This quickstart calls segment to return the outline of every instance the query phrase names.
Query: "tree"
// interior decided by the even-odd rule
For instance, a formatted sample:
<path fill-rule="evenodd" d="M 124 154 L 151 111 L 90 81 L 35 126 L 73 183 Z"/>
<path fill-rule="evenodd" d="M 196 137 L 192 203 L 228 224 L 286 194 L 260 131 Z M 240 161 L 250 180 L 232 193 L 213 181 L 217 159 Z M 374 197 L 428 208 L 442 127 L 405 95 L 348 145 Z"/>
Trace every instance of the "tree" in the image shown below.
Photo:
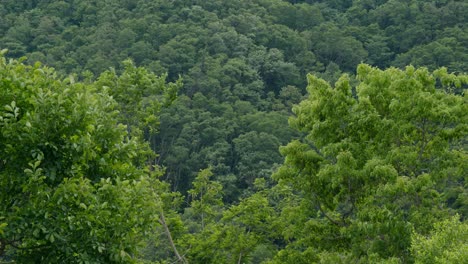
<path fill-rule="evenodd" d="M 312 45 L 314 54 L 315 54 L 320 58 L 322 62 L 332 62 L 336 63 L 348 72 L 353 70 L 358 63 L 366 59 L 369 53 L 364 48 L 363 43 L 353 37 L 346 34 L 334 24 L 330 23 L 324 23 L 312 30 L 304 32 L 306 36 L 313 40 Z"/>
<path fill-rule="evenodd" d="M 274 176 L 282 184 L 292 185 L 298 192 L 301 199 L 301 217 L 285 218 L 286 222 L 290 221 L 292 231 L 288 235 L 292 242 L 276 256 L 277 262 L 337 261 L 394 261 L 411 262 L 413 256 L 409 254 L 413 229 L 420 234 L 427 234 L 432 228 L 432 224 L 446 218 L 458 209 L 444 195 L 454 192 L 453 199 L 462 204 L 466 202 L 467 162 L 466 136 L 468 131 L 467 97 L 454 92 L 455 88 L 465 87 L 468 83 L 468 76 L 448 74 L 444 68 L 430 73 L 425 68 L 417 69 L 410 66 L 403 70 L 392 68 L 384 71 L 361 64 L 357 71 L 358 86 L 352 88 L 348 75 L 343 75 L 333 88 L 324 81 L 309 74 L 308 98 L 293 109 L 297 117 L 290 119 L 291 126 L 307 134 L 303 140 L 295 140 L 280 149 L 285 158 L 285 163 Z"/>
<path fill-rule="evenodd" d="M 189 195 L 192 197 L 191 208 L 193 211 L 194 216 L 200 219 L 201 225 L 201 230 L 205 229 L 205 221 L 213 220 L 217 215 L 219 216 L 220 207 L 223 206 L 222 199 L 222 185 L 217 182 L 211 181 L 210 178 L 213 174 L 210 169 L 206 169 L 200 171 L 197 176 L 193 182 L 193 189 L 188 191 Z"/>
<path fill-rule="evenodd" d="M 443 38 L 425 45 L 417 46 L 405 53 L 399 55 L 394 62 L 397 65 L 407 65 L 409 64 L 417 66 L 423 65 L 429 68 L 434 69 L 444 66 L 448 67 L 452 70 L 461 72 L 465 72 L 468 70 L 468 66 L 464 63 L 460 63 L 460 61 L 466 61 L 467 53 L 466 46 L 458 42 L 456 38 Z"/>
<path fill-rule="evenodd" d="M 124 66 L 124 71 L 118 75 L 114 69 L 109 70 L 101 74 L 96 83 L 97 89 L 107 89 L 109 94 L 113 97 L 118 104 L 119 115 L 118 118 L 120 122 L 126 125 L 131 136 L 139 137 L 150 143 L 151 148 L 156 154 L 155 138 L 159 129 L 160 122 L 159 117 L 160 112 L 165 108 L 169 107 L 175 99 L 179 90 L 182 85 L 181 78 L 173 83 L 166 83 L 166 79 L 167 75 L 158 76 L 142 67 L 136 67 L 130 59 L 123 62 Z"/>
<path fill-rule="evenodd" d="M 40 66 L 39 62 L 32 66 L 27 66 L 16 60 L 6 60 L 3 50 L 0 59 L 0 128 L 0 199 L 0 260 L 13 260 L 23 263 L 133 263 L 138 257 L 137 250 L 141 245 L 143 232 L 147 232 L 156 226 L 162 206 L 160 194 L 164 190 L 155 177 L 161 173 L 157 170 L 150 172 L 145 162 L 152 154 L 148 147 L 135 137 L 129 137 L 125 126 L 117 123 L 117 104 L 109 94 L 109 88 L 98 89 L 91 84 L 77 83 L 71 78 L 59 79 L 53 69 Z"/>
<path fill-rule="evenodd" d="M 243 200 L 237 205 L 226 208 L 222 202 L 222 185 L 218 182 L 210 180 L 212 174 L 210 169 L 200 170 L 193 183 L 194 187 L 189 193 L 192 199 L 191 207 L 185 209 L 184 216 L 188 233 L 181 237 L 177 243 L 185 250 L 189 263 L 253 263 L 249 261 L 254 257 L 259 260 L 263 260 L 272 255 L 273 247 L 267 238 L 276 235 L 274 220 L 277 213 L 271 205 L 266 189 L 259 192 Z M 258 180 L 258 187 L 266 182 Z"/>
<path fill-rule="evenodd" d="M 430 263 L 461 263 L 467 259 L 468 259 L 468 246 L 467 242 L 468 236 L 468 223 L 464 222 L 460 222 L 458 215 L 440 222 L 434 223 L 434 230 L 432 230 L 429 237 L 415 233 L 413 234 L 411 250 L 415 258 L 415 263 L 419 264 Z"/>
<path fill-rule="evenodd" d="M 241 135 L 233 140 L 235 155 L 237 156 L 236 169 L 238 173 L 238 181 L 240 182 L 240 186 L 247 186 L 251 189 L 256 178 L 261 177 L 267 177 L 271 175 L 273 165 L 281 162 L 281 157 L 277 150 L 280 145 L 279 140 L 274 135 L 261 132 L 252 131 Z"/>

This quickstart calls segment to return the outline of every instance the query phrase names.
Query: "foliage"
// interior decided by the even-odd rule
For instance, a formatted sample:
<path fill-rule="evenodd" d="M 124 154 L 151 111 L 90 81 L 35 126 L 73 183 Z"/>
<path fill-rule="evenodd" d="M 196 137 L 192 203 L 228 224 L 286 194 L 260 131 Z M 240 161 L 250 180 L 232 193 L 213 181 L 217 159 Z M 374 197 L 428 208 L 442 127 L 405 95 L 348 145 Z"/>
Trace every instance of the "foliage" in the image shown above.
<path fill-rule="evenodd" d="M 432 230 L 429 237 L 424 236 L 417 233 L 413 234 L 411 250 L 415 258 L 415 263 L 461 263 L 468 258 L 468 224 L 465 222 L 460 222 L 458 215 L 451 218 L 434 224 L 434 230 Z"/>
<path fill-rule="evenodd" d="M 42 66 L 38 63 L 33 66 L 27 66 L 16 60 L 7 60 L 3 55 L 0 59 L 0 104 L 3 108 L 0 112 L 0 155 L 1 159 L 0 174 L 1 203 L 0 258 L 17 260 L 23 263 L 45 262 L 50 263 L 127 263 L 136 261 L 142 235 L 156 226 L 161 200 L 157 197 L 163 189 L 154 177 L 161 173 L 157 171 L 150 174 L 145 164 L 151 153 L 146 145 L 135 138 L 128 137 L 125 126 L 117 123 L 117 104 L 110 96 L 107 87 L 99 90 L 92 85 L 74 82 L 73 78 L 59 79 L 53 69 Z"/>
<path fill-rule="evenodd" d="M 463 257 L 463 237 L 454 236 L 453 243 L 441 244 L 451 230 L 462 230 L 468 216 L 466 91 L 467 85 L 467 2 L 456 0 L 433 1 L 371 0 L 347 1 L 222 0 L 198 1 L 166 0 L 105 1 L 77 0 L 21 1 L 3 0 L 0 6 L 0 45 L 19 61 L 2 58 L 0 77 L 0 195 L 2 199 L 0 219 L 0 260 L 30 263 L 48 262 L 243 263 L 405 263 L 456 260 Z M 382 69 L 395 66 L 385 71 L 359 64 L 364 62 Z M 460 215 L 460 224 L 450 217 Z"/>
<path fill-rule="evenodd" d="M 244 140 L 248 134 L 264 132 L 268 141 L 285 143 L 298 136 L 286 126 L 279 128 L 287 133 L 275 134 L 273 129 L 266 131 L 244 128 L 243 113 L 262 115 L 272 123 L 280 116 L 283 124 L 287 118 L 292 104 L 298 103 L 305 90 L 307 72 L 334 83 L 342 73 L 353 74 L 358 63 L 363 62 L 381 67 L 414 65 L 429 67 L 430 71 L 445 65 L 452 72 L 464 72 L 468 70 L 466 13 L 468 5 L 462 1 L 451 0 L 447 1 L 397 0 L 327 1 L 240 0 L 235 2 L 224 0 L 196 1 L 165 0 L 153 1 L 97 1 L 83 0 L 67 1 L 57 0 L 22 3 L 12 0 L 3 0 L 0 9 L 0 43 L 15 59 L 25 55 L 29 64 L 39 61 L 55 68 L 62 75 L 74 74 L 77 80 L 87 79 L 92 72 L 102 85 L 115 87 L 108 92 L 119 102 L 119 110 L 124 114 L 118 119 L 129 125 L 130 131 L 149 141 L 152 149 L 161 155 L 151 163 L 167 167 L 166 179 L 171 183 L 173 189 L 186 193 L 199 170 L 210 166 L 226 191 L 225 201 L 233 202 L 253 191 L 253 179 L 263 176 L 276 163 L 281 163 L 276 142 L 265 149 L 257 149 L 255 154 L 236 148 L 234 139 Z M 174 109 L 162 109 L 161 117 L 150 112 L 162 107 L 154 97 L 159 97 L 161 87 L 167 87 L 186 97 L 174 103 Z M 299 92 L 299 97 L 283 98 L 281 92 L 291 86 Z M 246 161 L 250 154 L 263 165 L 254 170 Z M 162 127 L 158 135 L 154 126 L 159 122 Z M 168 86 L 160 85 L 166 81 L 175 83 Z M 134 80 L 145 75 L 139 84 Z M 132 89 L 126 82 L 136 83 Z M 135 66 L 131 66 L 126 59 L 131 59 Z M 252 109 L 240 109 L 241 104 Z M 185 83 L 176 82 L 181 76 Z M 156 72 L 153 76 L 143 71 Z"/>
<path fill-rule="evenodd" d="M 219 182 L 208 180 L 212 175 L 210 169 L 200 171 L 193 184 L 195 188 L 188 191 L 192 198 L 191 208 L 186 208 L 183 216 L 188 232 L 180 238 L 178 242 L 179 246 L 185 250 L 188 262 L 199 263 L 235 263 L 240 262 L 253 263 L 262 261 L 272 257 L 275 251 L 275 246 L 269 239 L 279 236 L 275 228 L 279 226 L 275 222 L 278 212 L 273 206 L 272 194 L 277 192 L 262 187 L 264 180 L 257 179 L 256 184 L 260 189 L 253 195 L 244 199 L 237 205 L 227 208 L 222 202 L 222 188 Z"/>
<path fill-rule="evenodd" d="M 301 217 L 285 215 L 285 220 L 291 223 L 290 231 L 285 236 L 293 241 L 277 255 L 278 262 L 306 262 L 311 259 L 328 262 L 332 259 L 345 263 L 352 260 L 369 261 L 373 259 L 384 259 L 397 258 L 402 262 L 410 262 L 412 257 L 409 253 L 412 230 L 424 234 L 428 233 L 433 223 L 441 220 L 455 211 L 451 201 L 445 200 L 444 193 L 456 193 L 452 198 L 463 204 L 465 200 L 467 167 L 466 138 L 468 127 L 466 98 L 453 92 L 452 87 L 466 87 L 468 79 L 466 75 L 450 75 L 443 69 L 430 73 L 425 69 L 416 69 L 410 66 L 403 71 L 393 68 L 384 71 L 365 65 L 360 65 L 357 72 L 358 86 L 351 87 L 348 75 L 343 75 L 333 88 L 325 81 L 309 75 L 309 97 L 293 109 L 296 117 L 290 119 L 291 126 L 308 134 L 302 141 L 296 140 L 281 148 L 281 152 L 286 158 L 285 163 L 274 176 L 282 184 L 287 184 L 298 190 L 303 201 L 300 206 Z"/>

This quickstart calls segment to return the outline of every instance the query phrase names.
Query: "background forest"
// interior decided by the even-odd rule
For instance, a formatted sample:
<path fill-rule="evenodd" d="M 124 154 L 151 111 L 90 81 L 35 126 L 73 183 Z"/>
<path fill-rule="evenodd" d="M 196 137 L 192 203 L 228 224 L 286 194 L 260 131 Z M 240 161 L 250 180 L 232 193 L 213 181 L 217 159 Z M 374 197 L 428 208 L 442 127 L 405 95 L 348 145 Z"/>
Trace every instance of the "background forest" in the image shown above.
<path fill-rule="evenodd" d="M 0 48 L 2 52 L 0 71 L 1 104 L 0 169 L 2 200 L 0 219 L 0 262 L 41 263 L 174 263 L 460 263 L 468 257 L 467 139 L 468 28 L 467 1 L 377 0 L 291 1 L 269 0 L 124 0 L 102 1 L 97 0 L 33 1 L 1 0 L 0 7 Z"/>

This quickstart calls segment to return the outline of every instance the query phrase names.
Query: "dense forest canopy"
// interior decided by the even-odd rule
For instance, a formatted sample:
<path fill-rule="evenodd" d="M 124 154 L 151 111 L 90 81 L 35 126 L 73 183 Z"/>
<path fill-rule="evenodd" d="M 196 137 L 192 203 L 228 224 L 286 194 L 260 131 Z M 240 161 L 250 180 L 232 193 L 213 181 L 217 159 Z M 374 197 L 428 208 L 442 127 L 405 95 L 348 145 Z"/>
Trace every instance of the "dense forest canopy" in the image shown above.
<path fill-rule="evenodd" d="M 0 262 L 45 263 L 461 263 L 467 258 L 468 176 L 468 109 L 466 91 L 468 84 L 468 3 L 464 1 L 381 0 L 329 1 L 233 0 L 124 0 L 106 1 L 92 0 L 2 1 L 0 5 L 0 218 Z"/>
<path fill-rule="evenodd" d="M 334 83 L 343 72 L 354 74 L 357 64 L 363 62 L 383 68 L 390 66 L 403 67 L 407 65 L 424 66 L 432 70 L 445 65 L 452 72 L 468 72 L 468 34 L 466 25 L 468 8 L 466 1 L 369 1 L 327 1 L 231 0 L 194 1 L 178 0 L 100 1 L 90 0 L 68 1 L 14 1 L 5 0 L 0 7 L 0 41 L 2 48 L 9 48 L 9 56 L 16 57 L 26 56 L 28 64 L 40 61 L 65 75 L 72 73 L 78 80 L 98 75 L 111 67 L 120 72 L 125 67 L 121 62 L 130 57 L 137 65 L 159 74 L 168 74 L 167 81 L 174 81 L 183 76 L 183 86 L 174 108 L 161 112 L 161 131 L 153 141 L 159 155 L 158 163 L 166 167 L 166 177 L 177 190 L 187 192 L 198 170 L 211 167 L 228 192 L 230 201 L 242 195 L 239 190 L 251 190 L 254 175 L 269 175 L 274 165 L 282 162 L 277 148 L 298 134 L 288 128 L 286 121 L 292 105 L 299 102 L 305 91 L 307 72 Z M 253 143 L 253 148 L 245 148 L 245 140 Z"/>

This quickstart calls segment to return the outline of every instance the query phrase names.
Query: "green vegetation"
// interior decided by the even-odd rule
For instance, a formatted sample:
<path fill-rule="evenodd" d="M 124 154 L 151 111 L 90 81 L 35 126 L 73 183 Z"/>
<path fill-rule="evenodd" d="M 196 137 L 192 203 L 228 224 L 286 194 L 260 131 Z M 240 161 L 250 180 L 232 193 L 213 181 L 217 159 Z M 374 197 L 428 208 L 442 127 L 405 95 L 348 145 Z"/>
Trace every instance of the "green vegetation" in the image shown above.
<path fill-rule="evenodd" d="M 281 183 L 291 185 L 293 189 L 299 191 L 300 204 L 297 209 L 301 216 L 296 216 L 292 219 L 286 218 L 289 228 L 297 226 L 288 236 L 292 241 L 281 253 L 280 263 L 306 263 L 308 259 L 329 264 L 337 259 L 344 263 L 359 261 L 374 263 L 379 260 L 393 258 L 404 263 L 412 262 L 412 257 L 407 250 L 411 244 L 412 232 L 427 234 L 435 223 L 455 213 L 460 206 L 466 206 L 466 194 L 467 161 L 466 142 L 468 132 L 467 119 L 468 104 L 465 97 L 448 92 L 450 88 L 468 84 L 467 76 L 452 76 L 440 69 L 431 74 L 426 70 L 407 67 L 404 71 L 393 68 L 383 71 L 361 64 L 357 71 L 358 86 L 352 87 L 348 76 L 343 75 L 332 89 L 327 82 L 309 75 L 309 97 L 293 109 L 297 117 L 290 119 L 291 126 L 308 133 L 303 140 L 295 140 L 280 149 L 286 158 L 285 163 L 273 177 Z M 449 203 L 447 195 L 456 200 Z M 436 90 L 436 82 L 443 86 Z"/>
<path fill-rule="evenodd" d="M 382 0 L 337 1 L 225 0 L 195 1 L 171 0 L 104 1 L 86 0 L 15 1 L 4 0 L 0 8 L 0 78 L 0 263 L 23 263 L 461 263 L 467 258 L 468 178 L 468 96 L 468 60 L 467 3 L 463 1 Z"/>
<path fill-rule="evenodd" d="M 3 55 L 0 59 L 0 103 L 3 107 L 0 111 L 0 147 L 1 165 L 0 176 L 1 218 L 2 228 L 0 244 L 0 257 L 5 254 L 22 263 L 72 263 L 81 261 L 100 262 L 127 262 L 136 251 L 144 232 L 154 228 L 154 216 L 162 207 L 158 192 L 152 191 L 163 187 L 155 177 L 160 171 L 149 172 L 145 161 L 152 156 L 149 148 L 135 137 L 129 137 L 123 124 L 116 124 L 117 104 L 109 95 L 107 86 L 98 88 L 92 84 L 76 83 L 73 78 L 59 79 L 54 71 L 37 63 L 33 66 L 26 66 L 18 61 L 8 60 Z"/>

